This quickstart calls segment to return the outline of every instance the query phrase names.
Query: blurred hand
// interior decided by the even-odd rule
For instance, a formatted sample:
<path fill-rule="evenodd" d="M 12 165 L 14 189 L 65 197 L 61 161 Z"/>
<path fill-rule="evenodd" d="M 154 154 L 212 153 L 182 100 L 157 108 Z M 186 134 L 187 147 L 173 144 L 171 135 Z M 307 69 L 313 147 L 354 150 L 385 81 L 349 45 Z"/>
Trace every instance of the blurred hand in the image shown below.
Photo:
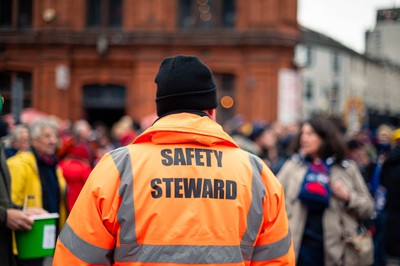
<path fill-rule="evenodd" d="M 49 212 L 41 208 L 37 208 L 33 207 L 31 208 L 27 208 L 24 212 L 29 216 L 35 215 L 46 214 Z"/>
<path fill-rule="evenodd" d="M 28 215 L 20 210 L 16 209 L 7 209 L 7 217 L 6 226 L 10 229 L 16 231 L 24 231 L 29 230 L 31 229 L 34 222 L 32 219 L 30 219 Z"/>
<path fill-rule="evenodd" d="M 348 189 L 343 184 L 343 183 L 337 180 L 331 184 L 332 193 L 339 199 L 345 202 L 348 202 L 350 197 Z"/>

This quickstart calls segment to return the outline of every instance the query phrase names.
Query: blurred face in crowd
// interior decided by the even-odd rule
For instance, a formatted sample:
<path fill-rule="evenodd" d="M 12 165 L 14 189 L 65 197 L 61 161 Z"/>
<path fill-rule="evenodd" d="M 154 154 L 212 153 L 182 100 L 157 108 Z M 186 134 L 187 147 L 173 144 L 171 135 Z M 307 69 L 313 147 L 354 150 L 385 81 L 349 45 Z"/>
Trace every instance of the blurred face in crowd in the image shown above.
<path fill-rule="evenodd" d="M 352 158 L 361 166 L 367 166 L 371 163 L 371 159 L 370 159 L 364 146 L 363 146 L 356 149 L 355 148 Z"/>
<path fill-rule="evenodd" d="M 32 145 L 40 155 L 50 156 L 55 154 L 58 142 L 58 136 L 57 131 L 53 128 L 49 127 L 45 127 L 44 129 L 43 127 L 41 134 L 38 138 L 34 139 L 32 139 Z"/>
<path fill-rule="evenodd" d="M 390 133 L 386 132 L 379 132 L 378 135 L 378 143 L 384 144 L 389 143 L 391 142 L 391 138 Z"/>
<path fill-rule="evenodd" d="M 23 130 L 22 128 L 18 138 L 13 144 L 14 147 L 19 150 L 23 150 L 24 151 L 30 149 L 29 130 L 25 128 Z"/>
<path fill-rule="evenodd" d="M 322 140 L 319 136 L 314 130 L 310 124 L 306 123 L 302 126 L 301 130 L 300 143 L 300 152 L 313 158 L 315 158 L 320 157 L 318 153 L 320 148 L 322 144 Z"/>
<path fill-rule="evenodd" d="M 80 135 L 81 138 L 86 140 L 89 139 L 91 132 L 91 128 L 89 124 L 87 123 L 84 124 L 83 123 L 81 128 Z"/>
<path fill-rule="evenodd" d="M 277 139 L 275 132 L 271 129 L 266 129 L 268 130 L 264 130 L 264 131 L 259 138 L 257 138 L 256 142 L 262 147 L 268 149 L 273 147 L 276 145 Z"/>

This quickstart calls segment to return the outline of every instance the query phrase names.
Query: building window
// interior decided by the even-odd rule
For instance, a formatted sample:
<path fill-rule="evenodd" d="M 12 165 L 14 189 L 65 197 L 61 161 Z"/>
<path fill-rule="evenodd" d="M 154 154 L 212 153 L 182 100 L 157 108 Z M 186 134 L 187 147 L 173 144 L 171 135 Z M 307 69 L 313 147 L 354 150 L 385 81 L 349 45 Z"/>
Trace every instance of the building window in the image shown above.
<path fill-rule="evenodd" d="M 12 26 L 12 0 L 3 0 L 1 1 L 0 2 L 0 26 L 3 28 L 11 28 Z"/>
<path fill-rule="evenodd" d="M 300 45 L 299 45 L 295 47 L 295 60 L 296 64 L 300 67 L 309 67 L 312 63 L 312 50 L 311 46 L 307 45 L 306 46 Z"/>
<path fill-rule="evenodd" d="M 337 103 L 338 105 L 340 94 L 339 96 L 340 90 L 339 84 L 334 83 L 330 89 L 328 93 L 330 94 L 328 96 L 330 108 L 331 111 L 337 111 Z"/>
<path fill-rule="evenodd" d="M 27 29 L 32 28 L 33 9 L 32 4 L 32 0 L 0 0 L 0 28 L 7 29 Z"/>
<path fill-rule="evenodd" d="M 13 88 L 18 82 L 23 88 L 23 92 L 22 96 L 22 108 L 31 107 L 32 103 L 32 74 L 27 72 L 18 72 L 4 71 L 0 73 L 0 94 L 4 97 L 5 103 L 3 109 L 3 113 L 10 113 L 12 109 L 13 101 L 19 99 L 16 99 L 16 95 L 13 95 Z"/>
<path fill-rule="evenodd" d="M 374 35 L 374 41 L 376 49 L 382 48 L 381 47 L 381 32 L 377 30 Z"/>
<path fill-rule="evenodd" d="M 313 64 L 313 50 L 311 46 L 307 46 L 307 65 L 310 66 Z"/>
<path fill-rule="evenodd" d="M 197 28 L 201 29 L 220 28 L 233 28 L 235 25 L 235 17 L 236 13 L 235 8 L 235 0 L 179 0 L 179 21 L 178 19 L 179 28 L 184 29 L 188 29 Z"/>
<path fill-rule="evenodd" d="M 214 78 L 218 89 L 217 96 L 219 101 L 217 113 L 217 120 L 219 123 L 223 123 L 229 120 L 234 117 L 235 113 L 235 108 L 236 104 L 235 93 L 234 87 L 235 79 L 234 75 L 228 74 L 214 74 Z"/>
<path fill-rule="evenodd" d="M 306 100 L 311 101 L 313 100 L 313 84 L 311 80 L 309 80 L 306 82 L 304 96 Z"/>
<path fill-rule="evenodd" d="M 87 0 L 86 10 L 87 26 L 89 28 L 122 28 L 122 0 Z"/>
<path fill-rule="evenodd" d="M 338 52 L 333 52 L 332 57 L 332 71 L 336 74 L 340 72 L 340 60 Z"/>
<path fill-rule="evenodd" d="M 379 10 L 377 14 L 377 22 L 386 21 L 391 21 L 389 20 L 396 21 L 396 22 L 400 20 L 400 8 L 392 8 L 394 9 Z"/>
<path fill-rule="evenodd" d="M 126 98 L 126 87 L 116 84 L 88 84 L 83 87 L 83 105 L 84 109 L 85 117 L 91 124 L 95 124 L 99 122 L 103 123 L 107 126 L 111 128 L 113 124 L 121 118 L 125 114 Z"/>

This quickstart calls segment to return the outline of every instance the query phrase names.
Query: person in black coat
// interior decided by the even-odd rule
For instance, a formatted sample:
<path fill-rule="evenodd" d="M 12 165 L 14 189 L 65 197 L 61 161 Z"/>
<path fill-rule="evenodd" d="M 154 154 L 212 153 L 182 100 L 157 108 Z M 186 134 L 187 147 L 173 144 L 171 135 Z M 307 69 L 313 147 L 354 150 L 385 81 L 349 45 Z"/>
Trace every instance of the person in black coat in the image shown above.
<path fill-rule="evenodd" d="M 399 205 L 400 199 L 400 129 L 397 129 L 394 133 L 392 138 L 396 146 L 392 150 L 383 165 L 381 176 L 381 181 L 387 192 L 386 197 L 386 204 L 385 208 L 387 213 L 387 217 L 385 229 L 386 230 L 385 239 L 385 247 L 389 264 L 391 260 L 392 262 L 400 264 L 400 203 Z"/>
<path fill-rule="evenodd" d="M 29 218 L 29 214 L 17 208 L 11 201 L 10 174 L 6 162 L 6 157 L 5 157 L 3 144 L 0 141 L 0 264 L 3 266 L 13 266 L 17 265 L 14 257 L 12 245 L 12 230 L 30 230 L 34 222 Z M 6 133 L 6 123 L 0 117 L 0 137 L 3 137 Z M 2 103 L 2 98 L 0 95 L 0 113 L 1 115 Z"/>
<path fill-rule="evenodd" d="M 13 251 L 13 244 L 12 231 L 19 231 L 30 230 L 34 222 L 28 217 L 31 215 L 42 213 L 42 210 L 36 209 L 22 211 L 20 206 L 13 204 L 11 200 L 11 179 L 5 156 L 3 143 L 0 140 L 0 266 L 16 266 L 17 264 Z M 5 136 L 8 131 L 8 124 L 0 117 L 0 138 Z M 0 95 L 0 115 L 2 114 L 4 98 Z"/>
<path fill-rule="evenodd" d="M 16 209 L 13 205 L 10 198 L 10 177 L 7 166 L 5 162 L 5 157 L 2 146 L 0 148 L 0 259 L 1 265 L 6 266 L 12 266 L 16 265 L 15 259 L 13 254 L 12 245 L 12 230 L 29 230 L 33 224 L 33 220 L 29 219 L 28 215 L 20 210 Z"/>

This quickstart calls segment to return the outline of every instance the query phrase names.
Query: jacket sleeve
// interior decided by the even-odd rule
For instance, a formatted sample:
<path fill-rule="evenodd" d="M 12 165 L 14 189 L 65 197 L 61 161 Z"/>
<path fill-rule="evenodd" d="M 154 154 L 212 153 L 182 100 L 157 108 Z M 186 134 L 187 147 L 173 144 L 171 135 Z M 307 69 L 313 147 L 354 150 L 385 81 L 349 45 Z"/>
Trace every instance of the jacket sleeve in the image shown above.
<path fill-rule="evenodd" d="M 370 217 L 370 216 L 374 210 L 374 203 L 372 198 L 369 192 L 365 182 L 360 172 L 357 167 L 354 163 L 348 162 L 348 166 L 345 169 L 346 174 L 353 184 L 353 190 L 350 191 L 350 197 L 347 206 L 348 209 L 358 215 L 358 218 L 362 219 L 366 219 Z"/>
<path fill-rule="evenodd" d="M 0 225 L 1 227 L 5 227 L 6 225 L 7 213 L 7 209 L 2 206 L 0 206 Z"/>
<path fill-rule="evenodd" d="M 276 175 L 276 176 L 281 184 L 283 186 L 284 190 L 288 187 L 288 183 L 289 183 L 292 176 L 290 170 L 293 169 L 293 162 L 290 160 L 292 159 L 288 159 L 283 165 L 279 171 Z"/>
<path fill-rule="evenodd" d="M 57 241 L 56 246 L 53 263 L 54 266 L 69 265 L 81 266 L 86 265 L 113 265 L 112 256 L 116 241 L 115 236 L 118 229 L 117 214 L 119 206 L 118 185 L 119 187 L 119 173 L 111 156 L 107 153 L 93 170 L 82 190 L 63 228 Z"/>
<path fill-rule="evenodd" d="M 284 192 L 282 186 L 269 168 L 263 164 L 261 175 L 266 189 L 266 193 L 263 202 L 263 206 L 264 218 L 255 247 L 251 264 L 252 266 L 267 265 L 295 265 L 295 257 L 292 237 L 290 232 L 288 220 L 285 208 Z"/>
<path fill-rule="evenodd" d="M 7 163 L 9 170 L 11 178 L 11 198 L 13 203 L 20 207 L 22 207 L 24 203 L 26 187 L 29 183 L 27 179 L 27 165 L 19 162 L 17 157 L 11 157 L 11 158 L 7 160 Z"/>

